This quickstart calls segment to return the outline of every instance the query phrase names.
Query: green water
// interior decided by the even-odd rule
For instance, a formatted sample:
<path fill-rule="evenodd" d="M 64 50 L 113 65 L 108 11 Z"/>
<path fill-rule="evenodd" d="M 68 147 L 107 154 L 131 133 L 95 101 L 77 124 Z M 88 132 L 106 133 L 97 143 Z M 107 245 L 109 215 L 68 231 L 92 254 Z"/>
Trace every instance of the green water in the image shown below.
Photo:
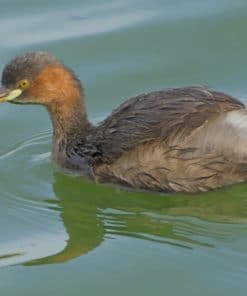
<path fill-rule="evenodd" d="M 243 184 L 211 193 L 194 195 L 137 193 L 110 186 L 96 185 L 88 181 L 64 175 L 53 166 L 49 158 L 51 146 L 51 126 L 46 112 L 41 107 L 1 104 L 0 109 L 0 268 L 0 295 L 8 296 L 23 295 L 103 295 L 190 295 L 246 295 L 247 277 L 247 185 Z M 54 53 L 76 72 L 85 85 L 89 115 L 94 123 L 109 115 L 110 110 L 129 97 L 139 93 L 169 87 L 203 84 L 229 93 L 240 98 L 247 97 L 247 40 L 246 36 L 247 20 L 247 0 L 172 0 L 126 0 L 60 1 L 2 0 L 0 14 L 0 71 L 6 62 L 18 53 L 29 50 L 45 50 Z"/>

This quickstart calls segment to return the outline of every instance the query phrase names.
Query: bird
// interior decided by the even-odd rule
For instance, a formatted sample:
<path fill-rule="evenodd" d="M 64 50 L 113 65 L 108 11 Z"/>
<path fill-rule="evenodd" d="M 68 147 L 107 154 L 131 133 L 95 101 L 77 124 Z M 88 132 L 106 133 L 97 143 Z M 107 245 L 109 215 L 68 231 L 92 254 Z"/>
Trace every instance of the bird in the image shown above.
<path fill-rule="evenodd" d="M 37 104 L 45 107 L 49 113 L 53 129 L 52 138 L 52 161 L 66 172 L 71 172 L 82 175 L 99 183 L 108 183 L 140 190 L 163 192 L 204 192 L 233 184 L 247 181 L 247 110 L 244 104 L 230 95 L 202 86 L 191 86 L 176 88 L 171 88 L 141 94 L 126 100 L 118 107 L 108 117 L 95 126 L 88 120 L 85 102 L 84 89 L 81 82 L 71 69 L 66 66 L 51 53 L 40 51 L 34 51 L 19 54 L 5 65 L 2 73 L 0 93 L 0 102 L 6 102 L 16 104 Z"/>

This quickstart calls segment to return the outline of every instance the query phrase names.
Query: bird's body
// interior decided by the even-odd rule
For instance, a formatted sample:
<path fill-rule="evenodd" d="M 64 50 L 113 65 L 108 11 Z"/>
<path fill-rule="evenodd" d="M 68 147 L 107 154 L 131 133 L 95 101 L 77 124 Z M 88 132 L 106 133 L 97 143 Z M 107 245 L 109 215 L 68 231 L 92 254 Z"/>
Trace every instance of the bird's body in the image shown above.
<path fill-rule="evenodd" d="M 99 182 L 115 183 L 141 189 L 160 191 L 168 190 L 173 191 L 185 191 L 190 192 L 205 191 L 236 183 L 247 181 L 247 109 L 237 100 L 220 92 L 212 91 L 204 87 L 190 87 L 164 90 L 141 95 L 126 101 L 101 123 L 95 127 L 90 124 L 87 118 L 84 102 L 84 96 L 80 83 L 71 71 L 52 58 L 47 58 L 47 54 L 41 53 L 32 53 L 39 66 L 32 75 L 32 63 L 25 57 L 29 61 L 27 73 L 22 78 L 29 78 L 28 87 L 24 89 L 16 88 L 0 98 L 13 103 L 34 103 L 44 105 L 49 111 L 53 125 L 53 146 L 52 155 L 54 162 L 64 168 L 84 174 Z M 14 77 L 13 71 L 21 72 L 23 55 L 7 65 L 3 74 L 2 81 L 7 90 L 21 80 Z"/>
<path fill-rule="evenodd" d="M 247 143 L 247 111 L 242 104 L 229 96 L 200 87 L 186 87 L 188 88 L 172 89 L 141 95 L 125 102 L 104 121 L 96 127 L 91 129 L 84 143 L 77 146 L 78 151 L 85 160 L 88 167 L 92 172 L 92 177 L 101 182 L 109 182 L 143 189 L 159 191 L 167 190 L 176 191 L 205 191 L 227 185 L 244 181 L 247 177 L 247 153 L 245 148 Z M 79 164 L 77 156 L 75 163 Z"/>

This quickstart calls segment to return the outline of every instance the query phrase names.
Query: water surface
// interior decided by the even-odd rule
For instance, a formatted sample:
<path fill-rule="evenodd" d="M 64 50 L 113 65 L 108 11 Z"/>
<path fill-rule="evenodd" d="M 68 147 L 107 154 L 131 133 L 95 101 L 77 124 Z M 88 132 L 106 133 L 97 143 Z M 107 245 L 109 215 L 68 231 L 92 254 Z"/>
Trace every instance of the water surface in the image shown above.
<path fill-rule="evenodd" d="M 19 106 L 3 104 L 0 109 L 0 189 L 0 289 L 1 295 L 211 295 L 245 295 L 247 264 L 247 185 L 243 184 L 204 194 L 163 194 L 136 192 L 107 185 L 96 185 L 89 181 L 62 174 L 50 161 L 51 127 L 46 111 L 36 106 Z M 52 52 L 74 70 L 83 82 L 86 91 L 89 116 L 94 123 L 108 115 L 110 111 L 127 98 L 137 94 L 167 87 L 203 84 L 229 93 L 244 100 L 247 96 L 246 77 L 247 61 L 246 57 L 247 47 L 246 35 L 247 1 L 213 0 L 206 1 L 190 0 L 186 1 L 178 0 L 90 1 L 32 1 L 2 0 L 0 15 L 0 70 L 15 54 L 29 50 L 44 50 Z"/>

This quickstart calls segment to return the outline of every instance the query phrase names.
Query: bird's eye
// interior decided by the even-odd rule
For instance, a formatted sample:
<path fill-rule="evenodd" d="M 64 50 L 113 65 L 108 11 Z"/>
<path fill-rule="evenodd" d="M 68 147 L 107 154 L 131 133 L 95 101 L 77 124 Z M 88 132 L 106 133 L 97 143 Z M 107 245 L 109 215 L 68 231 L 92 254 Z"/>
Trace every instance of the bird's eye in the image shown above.
<path fill-rule="evenodd" d="M 23 89 L 27 88 L 28 86 L 29 88 L 29 84 L 30 84 L 28 80 L 21 80 L 19 83 L 19 87 Z"/>

